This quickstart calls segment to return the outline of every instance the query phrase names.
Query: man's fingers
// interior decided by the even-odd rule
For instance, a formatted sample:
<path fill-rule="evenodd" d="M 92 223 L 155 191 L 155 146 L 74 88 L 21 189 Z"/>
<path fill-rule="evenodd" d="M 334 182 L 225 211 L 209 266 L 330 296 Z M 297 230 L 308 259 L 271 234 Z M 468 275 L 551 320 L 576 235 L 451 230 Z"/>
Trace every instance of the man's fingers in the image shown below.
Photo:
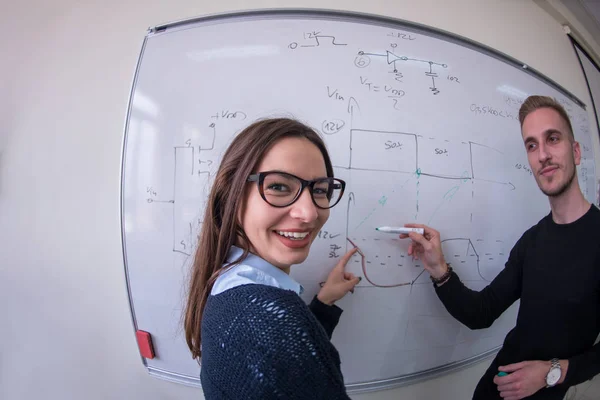
<path fill-rule="evenodd" d="M 518 370 L 521 369 L 527 365 L 527 364 L 526 360 L 525 362 L 521 362 L 504 366 L 500 366 L 498 369 L 503 372 L 513 372 Z"/>
<path fill-rule="evenodd" d="M 502 392 L 517 391 L 518 391 L 518 388 L 516 384 L 514 383 L 511 383 L 507 384 L 499 384 L 498 386 L 498 390 Z"/>
<path fill-rule="evenodd" d="M 409 245 L 409 249 L 413 252 L 423 251 L 423 247 L 420 243 L 411 240 L 410 244 Z M 420 235 L 418 234 L 417 234 L 415 235 Z"/>
<path fill-rule="evenodd" d="M 494 378 L 494 382 L 498 385 L 505 385 L 510 384 L 518 380 L 519 379 L 518 375 L 510 374 L 505 376 L 499 377 L 501 376 L 495 376 Z"/>
<path fill-rule="evenodd" d="M 411 240 L 412 240 L 422 246 L 425 250 L 429 248 L 431 246 L 429 242 L 424 236 L 419 234 L 415 232 L 412 232 L 408 234 Z"/>
<path fill-rule="evenodd" d="M 422 224 L 409 223 L 404 225 L 405 227 L 414 228 L 420 228 L 424 229 L 424 234 L 430 236 L 439 236 L 439 232 L 432 228 L 426 225 Z"/>

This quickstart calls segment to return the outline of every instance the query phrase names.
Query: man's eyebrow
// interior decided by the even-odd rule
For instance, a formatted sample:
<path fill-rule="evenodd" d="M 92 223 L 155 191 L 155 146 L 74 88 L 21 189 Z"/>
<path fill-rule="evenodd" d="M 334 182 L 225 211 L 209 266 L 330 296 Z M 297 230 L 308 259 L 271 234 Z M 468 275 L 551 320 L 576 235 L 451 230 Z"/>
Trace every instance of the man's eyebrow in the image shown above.
<path fill-rule="evenodd" d="M 549 135 L 555 133 L 559 133 L 557 134 L 563 135 L 562 131 L 559 130 L 554 128 L 550 128 L 542 132 L 546 135 Z"/>
<path fill-rule="evenodd" d="M 557 129 L 553 128 L 550 128 L 543 131 L 543 135 L 546 136 L 548 136 L 555 133 L 562 135 L 564 135 L 565 134 L 561 131 Z M 528 136 L 524 137 L 524 143 L 527 143 L 532 141 L 536 141 L 536 139 L 532 136 Z"/>

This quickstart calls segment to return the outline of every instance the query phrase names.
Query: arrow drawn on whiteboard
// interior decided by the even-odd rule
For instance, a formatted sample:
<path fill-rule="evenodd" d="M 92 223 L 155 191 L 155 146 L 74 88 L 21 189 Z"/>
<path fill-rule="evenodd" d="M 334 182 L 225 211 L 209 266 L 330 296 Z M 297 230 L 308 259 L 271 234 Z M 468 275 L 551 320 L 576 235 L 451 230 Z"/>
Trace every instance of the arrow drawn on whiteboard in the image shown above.
<path fill-rule="evenodd" d="M 349 99 L 347 111 L 352 116 L 354 115 L 354 111 L 355 109 L 359 111 L 360 113 L 360 107 L 358 104 L 357 100 L 353 97 L 351 96 Z"/>
<path fill-rule="evenodd" d="M 348 196 L 348 207 L 352 201 L 353 204 L 355 204 L 355 196 L 353 192 L 350 192 Z"/>
<path fill-rule="evenodd" d="M 346 213 L 346 237 L 348 237 L 350 212 L 350 206 L 351 202 L 354 206 L 355 204 L 355 194 L 352 192 L 350 192 L 348 196 L 347 208 Z"/>
<path fill-rule="evenodd" d="M 149 203 L 173 203 L 176 201 L 172 200 L 155 200 L 151 198 L 148 198 L 147 201 Z"/>
<path fill-rule="evenodd" d="M 351 117 L 350 118 L 350 122 L 349 153 L 350 151 L 349 160 L 349 166 L 353 165 L 352 164 L 352 135 L 354 126 L 353 124 L 354 114 L 355 110 L 359 110 L 357 111 L 360 112 L 360 107 L 358 104 L 357 100 L 353 97 L 351 95 L 348 102 L 348 106 L 347 110 Z"/>
<path fill-rule="evenodd" d="M 479 178 L 475 178 L 476 181 L 481 181 L 493 183 L 509 186 L 510 186 L 510 190 L 515 190 L 516 188 L 514 184 L 511 183 L 513 182 L 501 182 L 492 180 L 488 180 Z"/>

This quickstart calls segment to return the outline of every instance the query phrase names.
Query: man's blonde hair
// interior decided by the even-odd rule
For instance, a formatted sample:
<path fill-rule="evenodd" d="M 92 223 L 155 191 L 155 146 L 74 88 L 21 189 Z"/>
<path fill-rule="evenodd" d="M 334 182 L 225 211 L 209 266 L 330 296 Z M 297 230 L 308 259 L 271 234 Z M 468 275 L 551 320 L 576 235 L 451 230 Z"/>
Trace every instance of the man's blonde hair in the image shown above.
<path fill-rule="evenodd" d="M 550 108 L 556 111 L 567 124 L 571 141 L 574 141 L 574 135 L 571 123 L 567 113 L 562 105 L 552 97 L 535 95 L 532 95 L 527 98 L 520 107 L 519 114 L 519 120 L 522 129 L 525 118 L 531 113 L 542 108 Z"/>

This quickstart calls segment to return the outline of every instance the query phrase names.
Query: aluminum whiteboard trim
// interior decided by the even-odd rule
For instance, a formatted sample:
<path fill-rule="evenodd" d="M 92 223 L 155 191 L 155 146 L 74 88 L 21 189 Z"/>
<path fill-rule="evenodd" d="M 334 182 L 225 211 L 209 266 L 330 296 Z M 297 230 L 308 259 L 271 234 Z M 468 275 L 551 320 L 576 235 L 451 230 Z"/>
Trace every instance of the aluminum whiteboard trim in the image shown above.
<path fill-rule="evenodd" d="M 125 164 L 128 134 L 130 117 L 134 93 L 143 56 L 148 38 L 146 36 L 143 41 L 141 50 L 137 61 L 129 95 L 127 111 L 125 119 L 124 128 L 123 139 L 121 151 L 120 186 L 120 199 L 119 209 L 121 225 L 121 234 L 122 252 L 124 265 L 125 279 L 130 308 L 131 317 L 134 330 L 134 337 L 137 330 L 138 329 L 130 283 L 128 265 L 124 215 L 124 204 Z M 143 364 L 147 367 L 146 359 L 140 354 Z M 136 342 L 137 345 L 137 337 Z"/>
<path fill-rule="evenodd" d="M 148 372 L 151 376 L 155 377 L 171 382 L 182 384 L 193 387 L 201 387 L 200 377 L 195 377 L 187 375 L 179 374 L 167 371 L 154 367 L 148 366 Z"/>
<path fill-rule="evenodd" d="M 447 364 L 443 366 L 413 374 L 400 377 L 376 381 L 346 385 L 347 393 L 352 394 L 364 393 L 395 388 L 406 385 L 421 382 L 451 372 L 455 372 L 468 367 L 496 355 L 501 346 L 481 354 L 458 362 Z M 148 367 L 148 371 L 151 376 L 165 380 L 170 382 L 177 383 L 192 387 L 201 387 L 201 382 L 199 377 L 179 374 L 152 367 Z"/>
<path fill-rule="evenodd" d="M 427 370 L 412 374 L 384 380 L 346 385 L 348 394 L 355 394 L 390 389 L 420 382 L 452 372 L 463 369 L 496 355 L 501 346 L 495 348 L 467 359 L 451 363 Z"/>
<path fill-rule="evenodd" d="M 411 30 L 415 33 L 421 33 L 442 40 L 463 46 L 487 55 L 512 66 L 532 76 L 554 88 L 582 108 L 586 110 L 586 104 L 573 94 L 556 82 L 530 66 L 498 50 L 460 35 L 422 24 L 405 20 L 366 13 L 358 12 L 333 10 L 329 9 L 278 8 L 272 9 L 249 10 L 211 14 L 205 16 L 182 20 L 155 26 L 148 29 L 148 37 L 159 34 L 167 33 L 171 30 L 189 29 L 198 25 L 225 23 L 233 20 L 245 21 L 265 19 L 292 18 L 298 19 L 304 18 L 350 22 L 404 29 Z"/>

